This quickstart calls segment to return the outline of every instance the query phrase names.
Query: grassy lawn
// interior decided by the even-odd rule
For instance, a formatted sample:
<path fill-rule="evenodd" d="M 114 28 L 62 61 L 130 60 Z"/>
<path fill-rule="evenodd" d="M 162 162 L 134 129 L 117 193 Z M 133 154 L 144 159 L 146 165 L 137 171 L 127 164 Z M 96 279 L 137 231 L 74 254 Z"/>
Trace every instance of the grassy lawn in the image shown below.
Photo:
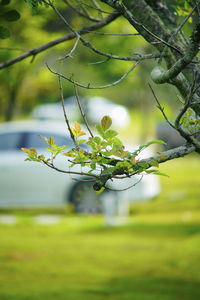
<path fill-rule="evenodd" d="M 46 299 L 89 300 L 109 299 L 124 300 L 192 300 L 200 299 L 200 195 L 198 169 L 199 161 L 197 155 L 167 163 L 160 170 L 168 174 L 170 178 L 160 178 L 163 189 L 160 196 L 150 202 L 132 206 L 130 220 L 126 226 L 107 228 L 103 225 L 103 218 L 99 216 L 83 216 L 65 215 L 60 223 L 56 225 L 37 225 L 32 223 L 30 216 L 18 213 L 19 222 L 15 225 L 0 225 L 0 300 L 42 300 Z"/>

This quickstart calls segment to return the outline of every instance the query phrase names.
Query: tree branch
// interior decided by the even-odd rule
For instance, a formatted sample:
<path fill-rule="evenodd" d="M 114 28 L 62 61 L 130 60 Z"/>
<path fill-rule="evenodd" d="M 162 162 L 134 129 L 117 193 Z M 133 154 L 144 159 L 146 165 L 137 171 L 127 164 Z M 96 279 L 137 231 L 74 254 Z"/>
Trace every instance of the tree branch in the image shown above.
<path fill-rule="evenodd" d="M 150 43 L 159 42 L 155 44 L 159 51 L 163 51 L 163 46 L 167 45 L 171 49 L 179 54 L 183 53 L 174 45 L 170 44 L 167 42 L 170 38 L 171 34 L 165 27 L 161 20 L 147 4 L 144 0 L 136 1 L 130 1 L 129 5 L 130 9 L 122 3 L 118 1 L 108 0 L 100 0 L 103 2 L 114 8 L 123 15 L 138 32 Z M 139 16 L 140 16 L 140 19 L 136 19 L 133 12 Z M 144 19 L 146 20 L 148 17 L 148 21 L 145 25 Z"/>
<path fill-rule="evenodd" d="M 152 71 L 151 76 L 154 82 L 160 84 L 165 83 L 177 76 L 179 73 L 183 71 L 188 64 L 192 62 L 193 58 L 197 55 L 199 51 L 200 37 L 200 25 L 199 23 L 193 32 L 189 40 L 189 44 L 187 49 L 185 55 L 176 62 L 169 70 L 165 71 L 159 66 L 155 67 L 156 68 Z"/>
<path fill-rule="evenodd" d="M 99 50 L 95 47 L 86 39 L 80 36 L 77 31 L 73 29 L 73 28 L 66 19 L 55 6 L 50 0 L 49 0 L 49 4 L 61 20 L 62 20 L 69 30 L 71 30 L 82 43 L 85 46 L 94 52 L 105 57 L 114 59 L 130 61 L 137 61 L 145 59 L 160 58 L 160 55 L 155 54 L 145 55 L 137 55 L 133 57 L 123 57 L 117 56 L 110 54 L 104 52 Z"/>
<path fill-rule="evenodd" d="M 59 81 L 59 85 L 61 98 L 62 107 L 65 120 L 66 124 L 72 140 L 73 141 L 76 148 L 78 148 L 78 146 L 75 138 L 70 126 L 69 122 L 65 109 L 64 102 L 63 89 L 61 81 L 60 76 L 58 76 Z"/>
<path fill-rule="evenodd" d="M 139 63 L 140 62 L 136 62 L 124 75 L 114 82 L 113 83 L 101 86 L 91 86 L 90 84 L 86 85 L 84 85 L 75 81 L 71 78 L 65 76 L 57 72 L 52 70 L 46 63 L 46 65 L 50 72 L 64 79 L 65 79 L 75 85 L 82 88 L 89 89 L 103 89 L 108 88 L 114 86 L 118 84 L 124 79 L 128 76 L 129 73 L 135 69 L 135 68 Z"/>
<path fill-rule="evenodd" d="M 35 56 L 40 53 L 48 49 L 64 42 L 67 41 L 74 39 L 76 36 L 76 34 L 72 33 L 70 34 L 69 34 L 49 42 L 38 47 L 32 49 L 26 52 L 21 55 L 14 58 L 10 60 L 0 63 L 0 70 L 8 67 L 25 59 L 31 56 Z M 88 32 L 101 28 L 115 20 L 115 19 L 119 17 L 120 13 L 113 13 L 103 20 L 90 26 L 84 27 L 80 30 L 76 31 L 79 35 L 88 34 Z"/>
<path fill-rule="evenodd" d="M 72 9 L 79 15 L 86 18 L 87 19 L 94 22 L 98 22 L 101 20 L 96 18 L 95 18 L 87 13 L 86 9 L 85 12 L 82 12 L 75 7 L 67 0 L 63 0 L 64 3 L 66 4 Z"/>
<path fill-rule="evenodd" d="M 152 162 L 154 162 L 163 163 L 170 160 L 178 158 L 183 157 L 195 151 L 196 149 L 194 145 L 190 144 L 186 144 L 176 148 L 168 150 L 151 157 L 144 159 L 141 160 L 137 163 L 132 165 L 135 171 L 134 174 L 136 174 L 140 172 L 140 166 L 141 164 L 145 164 L 147 169 L 152 167 Z M 114 170 L 112 175 L 108 175 L 100 176 L 96 179 L 96 182 L 93 187 L 96 191 L 100 190 L 101 188 L 106 186 L 107 181 L 111 179 L 111 178 L 115 178 L 116 175 L 121 175 L 125 174 L 126 176 L 127 169 L 122 167 L 122 168 L 115 170 Z M 129 177 L 128 174 L 127 177 Z"/>

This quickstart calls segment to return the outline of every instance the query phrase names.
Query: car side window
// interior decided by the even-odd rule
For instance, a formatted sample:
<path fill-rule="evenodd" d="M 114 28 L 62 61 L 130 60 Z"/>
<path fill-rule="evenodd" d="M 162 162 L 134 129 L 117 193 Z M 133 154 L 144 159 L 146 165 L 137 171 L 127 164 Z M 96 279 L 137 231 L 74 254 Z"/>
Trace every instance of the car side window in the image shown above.
<path fill-rule="evenodd" d="M 17 150 L 21 148 L 21 144 L 23 137 L 23 133 L 17 132 L 11 132 L 9 133 L 4 133 L 0 134 L 0 151 L 11 150 Z"/>
<path fill-rule="evenodd" d="M 43 136 L 49 138 L 50 136 L 54 136 L 55 140 L 55 144 L 60 145 L 58 146 L 69 145 L 71 149 L 74 145 L 72 140 L 68 137 L 64 135 L 53 134 L 49 134 L 42 132 L 37 132 L 39 133 L 33 132 L 29 133 L 27 133 L 26 142 L 26 147 L 28 148 L 32 147 L 37 149 L 38 148 L 46 148 L 47 146 L 46 142 L 39 136 Z"/>

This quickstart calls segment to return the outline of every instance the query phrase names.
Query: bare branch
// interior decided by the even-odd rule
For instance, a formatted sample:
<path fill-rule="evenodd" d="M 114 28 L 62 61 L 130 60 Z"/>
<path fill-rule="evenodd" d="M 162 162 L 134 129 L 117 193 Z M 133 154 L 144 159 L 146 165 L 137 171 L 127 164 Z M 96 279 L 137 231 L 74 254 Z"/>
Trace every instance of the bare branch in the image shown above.
<path fill-rule="evenodd" d="M 86 18 L 91 21 L 99 22 L 101 20 L 96 18 L 95 18 L 87 13 L 87 11 L 84 12 L 84 13 L 77 9 L 67 0 L 63 0 L 64 4 L 65 3 L 71 8 L 79 15 Z"/>
<path fill-rule="evenodd" d="M 0 63 L 0 69 L 4 69 L 5 68 L 21 61 L 31 56 L 35 56 L 40 53 L 50 48 L 62 43 L 66 41 L 69 41 L 75 38 L 77 34 L 72 33 L 70 34 L 69 34 L 49 42 L 38 47 L 32 49 L 26 52 L 21 55 L 14 58 L 10 60 Z M 115 20 L 120 14 L 114 13 L 116 14 L 112 14 L 105 19 L 97 23 L 90 26 L 84 27 L 76 32 L 79 34 L 80 35 L 87 34 L 89 30 L 90 31 L 97 30 L 95 29 L 101 28 Z"/>
<path fill-rule="evenodd" d="M 196 147 L 196 151 L 200 153 L 200 142 L 188 131 L 182 127 L 180 123 L 183 116 L 191 106 L 192 99 L 195 92 L 199 85 L 196 86 L 196 77 L 191 87 L 190 92 L 183 107 L 179 113 L 175 121 L 175 127 L 182 137 L 184 137 L 188 142 L 192 144 Z"/>
<path fill-rule="evenodd" d="M 125 191 L 130 189 L 140 183 L 143 178 L 144 175 L 141 175 L 140 179 L 136 182 L 130 186 L 126 188 L 122 189 L 114 189 L 107 186 L 104 187 L 108 190 L 115 191 Z"/>
<path fill-rule="evenodd" d="M 89 126 L 85 113 L 84 113 L 80 103 L 80 100 L 78 94 L 77 88 L 75 84 L 74 85 L 74 86 L 76 98 L 78 105 L 80 111 L 85 124 L 87 128 L 89 133 L 90 133 L 91 137 L 95 137 L 94 136 Z"/>
<path fill-rule="evenodd" d="M 114 12 L 109 12 L 101 9 L 95 6 L 90 5 L 84 2 L 81 2 L 81 4 L 88 7 L 100 12 L 100 13 L 109 14 L 110 14 Z M 114 13 L 116 13 L 115 11 Z"/>
<path fill-rule="evenodd" d="M 146 159 L 143 159 L 139 162 L 142 163 L 149 163 L 153 160 L 158 162 L 159 164 L 174 159 L 178 158 L 183 157 L 195 151 L 196 150 L 194 145 L 192 144 L 185 144 L 187 145 L 183 145 L 176 148 L 165 151 L 154 156 Z"/>
<path fill-rule="evenodd" d="M 57 72 L 52 70 L 48 65 L 46 62 L 46 65 L 50 72 L 60 77 L 65 79 L 73 84 L 82 88 L 89 89 L 103 89 L 108 88 L 114 86 L 118 84 L 124 79 L 128 76 L 129 73 L 135 69 L 135 68 L 139 63 L 140 62 L 136 62 L 125 74 L 116 81 L 110 84 L 105 85 L 101 86 L 90 86 L 90 84 L 86 85 L 81 84 L 75 81 L 71 78 L 65 76 Z"/>
<path fill-rule="evenodd" d="M 171 42 L 175 37 L 178 33 L 179 32 L 180 32 L 182 28 L 186 23 L 192 15 L 196 9 L 197 5 L 196 3 L 196 5 L 191 11 L 184 19 L 175 30 L 172 34 L 169 40 L 168 39 L 168 43 L 172 43 Z M 166 53 L 167 45 L 163 50 L 161 54 L 161 57 L 159 61 L 157 62 L 160 63 L 160 61 L 162 58 L 162 56 L 164 56 L 165 51 Z"/>
<path fill-rule="evenodd" d="M 61 97 L 61 101 L 63 110 L 63 112 L 67 126 L 68 129 L 72 140 L 73 140 L 75 147 L 78 148 L 78 146 L 75 138 L 70 126 L 68 118 L 65 110 L 64 101 L 63 90 L 61 80 L 59 75 L 58 74 L 59 84 Z"/>
<path fill-rule="evenodd" d="M 119 1 L 101 0 L 103 2 L 114 8 L 122 14 L 135 28 L 136 25 L 136 29 L 138 27 L 144 31 L 149 35 L 155 40 L 160 42 L 160 43 L 165 45 L 169 47 L 171 49 L 175 51 L 180 54 L 182 54 L 182 52 L 176 47 L 170 44 L 152 32 L 145 26 L 140 22 L 139 22 L 135 19 L 133 15 L 124 4 L 119 2 Z"/>
<path fill-rule="evenodd" d="M 45 165 L 57 171 L 62 173 L 69 174 L 84 176 L 96 178 L 98 178 L 98 176 L 93 174 L 89 174 L 84 172 L 80 172 L 68 170 L 69 171 L 61 169 L 52 164 L 45 161 L 42 161 Z"/>
<path fill-rule="evenodd" d="M 137 36 L 141 34 L 138 33 L 108 33 L 104 32 L 92 31 L 93 32 L 89 31 L 87 32 L 90 33 L 98 35 L 102 35 L 117 36 Z"/>
<path fill-rule="evenodd" d="M 74 45 L 70 51 L 71 52 L 69 52 L 63 57 L 58 60 L 62 60 L 65 59 L 69 57 L 72 58 L 72 55 L 76 49 L 79 41 L 80 39 L 80 37 L 78 36 L 74 44 Z"/>
<path fill-rule="evenodd" d="M 100 15 L 101 15 L 102 18 L 103 16 L 103 12 L 101 11 L 101 7 L 100 6 L 96 0 L 92 0 L 93 3 L 95 7 L 95 10 L 98 10 Z"/>
<path fill-rule="evenodd" d="M 141 61 L 147 59 L 151 59 L 160 58 L 160 54 L 146 54 L 140 55 L 142 54 L 137 54 L 133 56 L 127 56 L 129 57 L 122 56 L 118 56 L 104 52 L 99 50 L 94 46 L 87 40 L 82 38 L 80 38 L 84 46 L 88 47 L 90 49 L 94 52 L 98 54 L 106 57 L 112 59 L 127 61 Z"/>
<path fill-rule="evenodd" d="M 157 58 L 161 56 L 156 54 L 144 55 L 137 55 L 133 57 L 123 57 L 117 56 L 103 52 L 99 50 L 95 47 L 87 40 L 80 36 L 77 31 L 75 31 L 66 19 L 54 5 L 50 0 L 49 0 L 49 4 L 62 21 L 63 21 L 68 28 L 69 29 L 78 37 L 76 38 L 80 38 L 80 40 L 83 44 L 85 46 L 93 51 L 98 54 L 105 56 L 109 58 L 121 60 L 132 61 L 139 61 L 144 59 L 148 59 Z"/>
<path fill-rule="evenodd" d="M 161 111 L 164 117 L 167 122 L 171 127 L 179 132 L 181 136 L 185 138 L 188 142 L 195 145 L 198 152 L 200 149 L 200 143 L 188 132 L 181 127 L 180 122 L 182 117 L 191 105 L 192 98 L 196 90 L 195 83 L 196 85 L 196 81 L 195 79 L 191 88 L 190 92 L 184 105 L 177 117 L 175 121 L 175 125 L 172 124 L 168 119 L 164 111 L 164 109 L 160 104 L 160 103 L 153 90 L 150 84 L 149 85 L 149 86 L 158 105 L 159 110 Z"/>
<path fill-rule="evenodd" d="M 155 73 L 153 70 L 152 73 L 152 77 L 153 81 L 160 84 L 163 83 L 168 82 L 174 78 L 189 64 L 190 64 L 199 51 L 200 37 L 200 24 L 198 24 L 196 28 L 194 30 L 190 38 L 190 41 L 187 49 L 186 50 L 185 55 L 177 61 L 175 63 L 171 68 L 166 71 L 162 69 L 157 67 Z"/>
<path fill-rule="evenodd" d="M 155 99 L 156 100 L 158 109 L 160 110 L 164 118 L 167 122 L 172 128 L 176 129 L 174 125 L 170 122 L 164 111 L 164 109 L 161 105 L 151 85 L 149 84 L 148 84 Z"/>
<path fill-rule="evenodd" d="M 106 62 L 109 62 L 107 61 L 111 59 L 109 58 L 107 58 L 107 59 L 95 62 L 88 63 L 86 64 L 87 66 L 94 65 L 102 64 Z"/>

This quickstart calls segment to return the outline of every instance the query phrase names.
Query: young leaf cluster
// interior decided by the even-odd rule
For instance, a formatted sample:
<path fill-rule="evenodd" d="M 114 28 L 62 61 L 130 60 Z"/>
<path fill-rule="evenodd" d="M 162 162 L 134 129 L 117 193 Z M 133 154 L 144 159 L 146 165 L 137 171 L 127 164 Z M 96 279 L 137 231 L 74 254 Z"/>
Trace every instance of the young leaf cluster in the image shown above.
<path fill-rule="evenodd" d="M 96 124 L 97 135 L 93 135 L 84 139 L 80 139 L 84 134 L 86 137 L 86 133 L 82 130 L 81 125 L 77 122 L 74 123 L 74 127 L 69 127 L 73 135 L 73 139 L 75 143 L 75 147 L 65 151 L 69 146 L 68 145 L 60 146 L 55 143 L 54 137 L 40 137 L 46 142 L 48 146 L 46 150 L 51 153 L 51 158 L 47 158 L 43 155 L 45 154 L 39 155 L 36 149 L 32 148 L 29 149 L 23 148 L 22 149 L 27 155 L 26 161 L 31 161 L 42 162 L 49 166 L 54 167 L 54 159 L 60 154 L 66 156 L 71 163 L 70 168 L 76 165 L 83 167 L 87 167 L 87 174 L 93 174 L 98 175 L 99 181 L 103 183 L 98 186 L 99 190 L 103 189 L 107 180 L 123 175 L 126 177 L 130 177 L 133 175 L 145 172 L 145 174 L 166 175 L 159 172 L 157 168 L 159 167 L 158 162 L 153 160 L 149 163 L 140 162 L 139 155 L 146 148 L 153 144 L 164 144 L 164 142 L 159 140 L 151 141 L 143 145 L 140 145 L 137 149 L 132 152 L 126 150 L 121 140 L 117 137 L 118 133 L 114 130 L 111 129 L 112 119 L 108 116 L 104 116 L 101 120 L 100 124 Z"/>

